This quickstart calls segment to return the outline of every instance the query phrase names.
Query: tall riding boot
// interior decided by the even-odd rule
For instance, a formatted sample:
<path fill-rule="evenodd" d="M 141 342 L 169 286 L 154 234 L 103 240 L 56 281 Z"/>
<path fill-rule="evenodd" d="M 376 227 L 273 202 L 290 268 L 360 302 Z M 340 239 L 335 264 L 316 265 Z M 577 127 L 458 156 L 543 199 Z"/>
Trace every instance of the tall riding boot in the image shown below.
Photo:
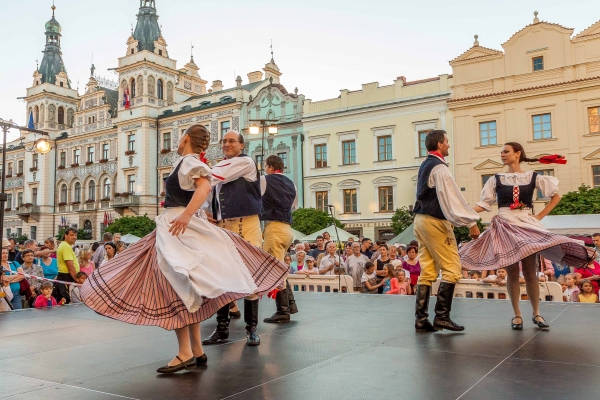
<path fill-rule="evenodd" d="M 260 345 L 260 339 L 256 331 L 258 322 L 259 306 L 259 300 L 252 300 L 244 299 L 244 320 L 246 324 L 247 345 L 252 346 L 256 346 Z"/>
<path fill-rule="evenodd" d="M 294 314 L 298 312 L 298 310 L 294 296 L 293 291 L 289 283 L 287 283 L 286 286 L 286 290 L 289 301 L 289 306 L 290 314 Z"/>
<path fill-rule="evenodd" d="M 288 295 L 286 290 L 280 290 L 277 294 L 275 299 L 276 303 L 276 308 L 277 310 L 271 317 L 263 319 L 265 323 L 273 323 L 290 322 L 290 309 L 289 304 Z"/>
<path fill-rule="evenodd" d="M 230 321 L 229 314 L 230 306 L 227 304 L 217 311 L 217 326 L 214 332 L 210 335 L 204 340 L 202 342 L 203 345 L 209 345 L 216 344 L 220 341 L 228 339 L 229 335 L 229 325 Z"/>
<path fill-rule="evenodd" d="M 460 326 L 450 319 L 450 314 L 452 302 L 454 295 L 455 284 L 447 282 L 441 282 L 439 287 L 435 309 L 436 317 L 435 315 L 433 326 L 440 329 L 445 329 L 453 331 L 463 331 L 465 326 Z"/>
<path fill-rule="evenodd" d="M 431 286 L 417 285 L 415 289 L 416 299 L 415 324 L 415 328 L 417 332 L 434 332 L 437 330 L 431 323 L 428 319 L 428 308 L 431 290 Z"/>

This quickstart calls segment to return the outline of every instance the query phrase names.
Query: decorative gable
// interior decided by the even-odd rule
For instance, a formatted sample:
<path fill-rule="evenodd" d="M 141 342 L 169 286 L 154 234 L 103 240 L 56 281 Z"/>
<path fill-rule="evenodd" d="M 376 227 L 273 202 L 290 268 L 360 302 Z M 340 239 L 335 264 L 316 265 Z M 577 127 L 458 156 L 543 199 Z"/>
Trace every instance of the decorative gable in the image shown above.
<path fill-rule="evenodd" d="M 475 41 L 473 46 L 465 52 L 456 58 L 450 61 L 450 65 L 454 65 L 463 62 L 489 57 L 500 57 L 504 54 L 500 51 L 484 47 L 479 45 L 478 39 L 478 35 L 475 35 Z"/>
<path fill-rule="evenodd" d="M 589 154 L 582 159 L 586 160 L 599 160 L 600 158 L 600 148 Z"/>
<path fill-rule="evenodd" d="M 501 163 L 488 159 L 487 160 L 480 164 L 474 167 L 475 170 L 479 170 L 496 169 L 504 167 Z"/>
<path fill-rule="evenodd" d="M 575 41 L 579 41 L 586 40 L 594 38 L 599 38 L 600 36 L 600 21 L 598 21 L 580 33 L 575 36 L 572 40 Z"/>

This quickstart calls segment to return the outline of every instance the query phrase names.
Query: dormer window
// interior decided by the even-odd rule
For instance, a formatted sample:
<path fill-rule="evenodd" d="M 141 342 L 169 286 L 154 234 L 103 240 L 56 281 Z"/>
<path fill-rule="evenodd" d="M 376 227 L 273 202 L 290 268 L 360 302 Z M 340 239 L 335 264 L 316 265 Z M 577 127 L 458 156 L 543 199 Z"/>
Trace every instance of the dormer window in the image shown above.
<path fill-rule="evenodd" d="M 543 56 L 539 56 L 541 57 L 535 57 L 532 59 L 533 65 L 533 71 L 539 71 L 544 70 L 544 67 Z"/>
<path fill-rule="evenodd" d="M 163 55 L 162 50 L 159 49 L 158 52 L 161 57 Z"/>
<path fill-rule="evenodd" d="M 60 82 L 60 87 L 63 87 L 63 82 Z"/>
<path fill-rule="evenodd" d="M 133 48 L 130 50 L 130 54 L 134 54 L 134 50 Z"/>
<path fill-rule="evenodd" d="M 36 81 L 36 85 L 39 85 L 39 81 Z"/>

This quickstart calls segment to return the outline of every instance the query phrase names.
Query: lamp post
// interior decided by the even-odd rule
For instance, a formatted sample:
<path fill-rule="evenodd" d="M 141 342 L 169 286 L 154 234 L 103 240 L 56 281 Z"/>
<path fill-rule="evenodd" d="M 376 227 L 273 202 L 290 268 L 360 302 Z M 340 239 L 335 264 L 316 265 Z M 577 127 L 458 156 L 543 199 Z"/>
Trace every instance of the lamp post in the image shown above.
<path fill-rule="evenodd" d="M 266 129 L 268 126 L 268 131 L 269 135 L 274 135 L 278 133 L 278 129 L 276 125 L 266 125 L 269 123 L 279 121 L 276 119 L 251 119 L 250 122 L 259 123 L 262 127 L 262 134 L 261 157 L 261 166 L 260 170 L 262 175 L 264 175 L 264 145 Z M 260 132 L 259 125 L 254 124 L 249 127 L 249 133 L 252 135 L 258 135 Z"/>
<path fill-rule="evenodd" d="M 34 145 L 30 151 L 34 150 L 42 154 L 46 154 L 52 149 L 48 139 L 43 136 L 49 136 L 48 132 L 18 126 L 18 125 L 11 120 L 7 121 L 0 118 L 0 126 L 3 132 L 2 161 L 2 166 L 1 179 L 2 177 L 0 196 L 0 243 L 2 243 L 4 231 L 4 220 L 5 204 L 7 200 L 7 195 L 5 192 L 5 183 L 6 175 L 5 171 L 6 165 L 6 148 L 7 134 L 9 129 L 13 128 L 28 132 L 42 135 L 42 138 L 35 141 Z"/>

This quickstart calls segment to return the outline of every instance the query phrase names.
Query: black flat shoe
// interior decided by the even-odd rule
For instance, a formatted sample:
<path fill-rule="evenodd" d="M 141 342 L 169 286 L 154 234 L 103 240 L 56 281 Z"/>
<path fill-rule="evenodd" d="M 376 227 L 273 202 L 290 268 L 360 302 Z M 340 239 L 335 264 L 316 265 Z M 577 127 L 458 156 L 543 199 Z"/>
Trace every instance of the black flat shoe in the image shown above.
<path fill-rule="evenodd" d="M 533 323 L 537 325 L 538 327 L 543 329 L 548 328 L 549 328 L 549 324 L 548 324 L 544 321 L 537 321 L 536 318 L 538 317 L 543 319 L 544 318 L 539 315 L 537 315 L 533 317 L 532 318 Z"/>
<path fill-rule="evenodd" d="M 172 366 L 166 365 L 155 370 L 159 373 L 165 374 L 169 374 L 177 372 L 181 370 L 186 369 L 195 365 L 197 361 L 194 357 L 193 357 L 186 361 L 182 361 L 180 357 L 176 355 L 176 357 L 180 362 L 180 363 Z"/>
<path fill-rule="evenodd" d="M 207 358 L 206 354 L 204 354 L 201 356 L 196 357 L 196 365 L 197 367 L 204 366 L 207 364 Z"/>
<path fill-rule="evenodd" d="M 514 330 L 522 330 L 523 328 L 523 322 L 522 317 L 518 316 L 516 316 L 512 318 L 511 323 L 511 328 Z M 518 324 L 513 321 L 516 319 L 521 319 L 521 323 L 518 323 Z"/>

